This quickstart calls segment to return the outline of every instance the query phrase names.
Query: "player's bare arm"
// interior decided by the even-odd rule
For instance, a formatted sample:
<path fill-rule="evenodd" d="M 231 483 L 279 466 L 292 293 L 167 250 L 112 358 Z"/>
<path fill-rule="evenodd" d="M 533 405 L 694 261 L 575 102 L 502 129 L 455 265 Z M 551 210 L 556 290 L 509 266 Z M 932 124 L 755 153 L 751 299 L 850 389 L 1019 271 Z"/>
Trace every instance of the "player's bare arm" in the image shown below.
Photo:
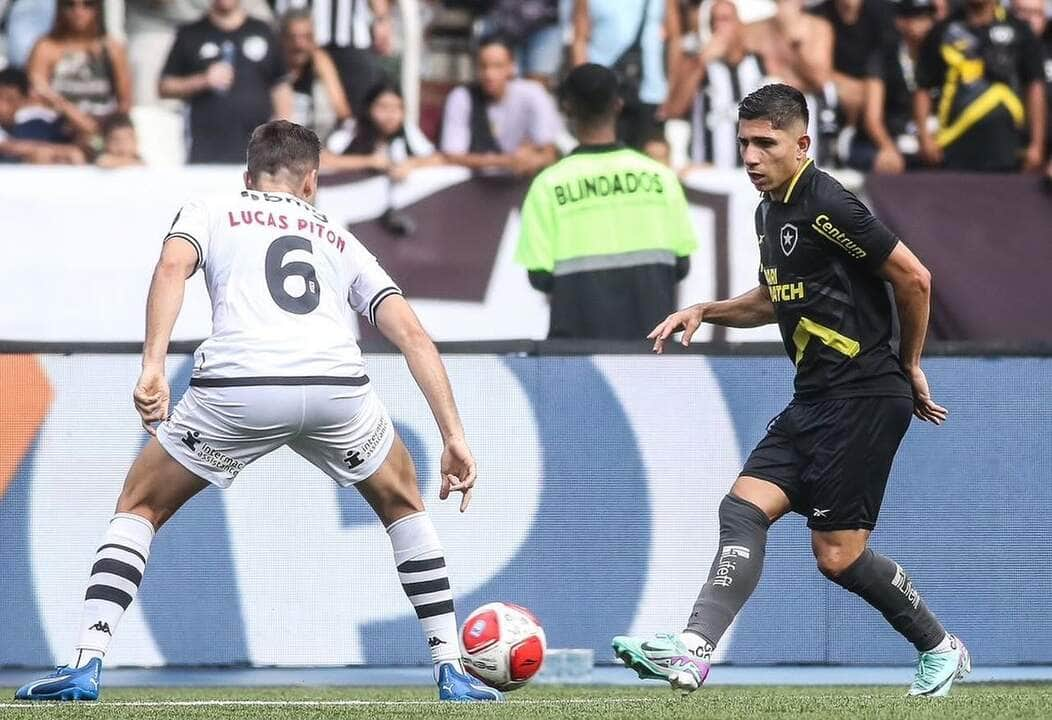
<path fill-rule="evenodd" d="M 197 252 L 189 242 L 179 237 L 172 237 L 165 243 L 154 271 L 147 301 L 147 316 L 141 375 L 133 393 L 134 404 L 141 417 L 143 426 L 152 436 L 156 433 L 151 423 L 163 421 L 168 415 L 169 389 L 165 374 L 165 362 L 172 331 L 183 301 L 185 282 L 197 266 L 198 260 Z"/>
<path fill-rule="evenodd" d="M 466 511 L 470 502 L 476 477 L 476 465 L 465 438 L 462 424 L 445 368 L 437 349 L 406 300 L 398 295 L 392 295 L 381 303 L 376 313 L 377 326 L 381 333 L 401 351 L 416 382 L 427 400 L 440 431 L 444 445 L 441 461 L 441 480 L 440 499 L 446 499 L 452 490 L 463 493 L 460 512 Z"/>
<path fill-rule="evenodd" d="M 931 274 L 913 253 L 900 241 L 880 268 L 880 275 L 892 284 L 900 322 L 901 341 L 900 356 L 903 368 L 912 386 L 914 397 L 914 413 L 918 418 L 939 425 L 948 418 L 948 411 L 934 402 L 925 376 L 920 366 L 920 359 L 924 344 L 929 317 L 931 284 Z"/>
<path fill-rule="evenodd" d="M 658 354 L 663 353 L 664 343 L 673 333 L 684 331 L 680 343 L 685 347 L 689 346 L 691 339 L 702 322 L 736 328 L 750 328 L 769 324 L 775 321 L 774 306 L 770 299 L 770 294 L 764 286 L 758 286 L 747 292 L 732 299 L 697 304 L 671 314 L 646 337 L 654 341 L 653 351 Z"/>

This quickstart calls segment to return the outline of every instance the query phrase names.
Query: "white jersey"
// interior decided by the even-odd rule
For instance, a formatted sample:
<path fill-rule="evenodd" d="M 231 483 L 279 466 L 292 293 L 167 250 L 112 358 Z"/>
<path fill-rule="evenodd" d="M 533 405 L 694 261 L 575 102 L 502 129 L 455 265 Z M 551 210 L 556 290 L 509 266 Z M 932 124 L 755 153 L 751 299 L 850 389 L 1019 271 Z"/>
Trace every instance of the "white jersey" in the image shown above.
<path fill-rule="evenodd" d="M 197 350 L 191 384 L 206 387 L 264 384 L 330 384 L 360 386 L 367 384 L 362 356 L 352 331 L 353 312 L 359 312 L 375 325 L 375 311 L 383 299 L 402 292 L 357 239 L 311 205 L 289 193 L 246 191 L 227 199 L 188 202 L 179 211 L 166 238 L 181 237 L 196 248 L 212 304 L 212 334 Z"/>

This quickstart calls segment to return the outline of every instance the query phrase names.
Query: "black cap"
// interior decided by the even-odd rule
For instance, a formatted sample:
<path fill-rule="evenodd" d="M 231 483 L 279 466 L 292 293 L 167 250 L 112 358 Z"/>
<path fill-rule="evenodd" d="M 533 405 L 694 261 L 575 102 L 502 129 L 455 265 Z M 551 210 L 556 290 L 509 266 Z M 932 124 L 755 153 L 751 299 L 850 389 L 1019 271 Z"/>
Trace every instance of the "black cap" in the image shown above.
<path fill-rule="evenodd" d="M 617 77 L 611 69 L 594 63 L 586 63 L 573 69 L 561 83 L 558 92 L 559 101 L 581 117 L 602 115 L 612 107 L 619 94 L 619 85 Z"/>
<path fill-rule="evenodd" d="M 896 15 L 900 16 L 909 17 L 923 15 L 935 15 L 936 9 L 933 0 L 898 0 L 895 4 L 895 9 Z"/>

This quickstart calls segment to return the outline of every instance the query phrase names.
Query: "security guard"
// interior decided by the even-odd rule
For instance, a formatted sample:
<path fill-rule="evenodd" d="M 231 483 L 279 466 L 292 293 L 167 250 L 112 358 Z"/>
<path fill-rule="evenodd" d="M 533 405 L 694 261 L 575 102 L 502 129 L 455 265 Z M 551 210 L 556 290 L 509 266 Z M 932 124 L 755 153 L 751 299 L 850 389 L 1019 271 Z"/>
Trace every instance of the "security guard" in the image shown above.
<path fill-rule="evenodd" d="M 545 170 L 533 181 L 522 210 L 522 224 L 516 260 L 528 269 L 531 286 L 550 294 L 550 338 L 640 339 L 676 307 L 676 284 L 689 271 L 689 256 L 698 246 L 684 195 L 676 175 L 670 169 L 616 142 L 617 119 L 622 106 L 615 74 L 601 65 L 585 64 L 572 71 L 560 87 L 558 99 L 574 126 L 581 145 L 565 159 Z"/>

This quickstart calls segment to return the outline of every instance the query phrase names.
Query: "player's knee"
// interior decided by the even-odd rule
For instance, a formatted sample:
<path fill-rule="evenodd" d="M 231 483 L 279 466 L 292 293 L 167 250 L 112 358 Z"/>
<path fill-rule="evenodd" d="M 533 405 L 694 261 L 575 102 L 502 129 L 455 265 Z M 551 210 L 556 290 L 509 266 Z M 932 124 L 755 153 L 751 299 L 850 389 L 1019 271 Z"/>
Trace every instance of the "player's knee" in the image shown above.
<path fill-rule="evenodd" d="M 746 528 L 756 527 L 765 530 L 770 526 L 771 522 L 766 513 L 753 503 L 728 493 L 722 500 L 718 510 L 721 532 L 736 531 Z"/>
<path fill-rule="evenodd" d="M 860 549 L 853 546 L 837 545 L 829 545 L 825 546 L 815 545 L 814 552 L 818 569 L 827 578 L 834 581 L 839 577 L 858 560 L 864 548 Z"/>

